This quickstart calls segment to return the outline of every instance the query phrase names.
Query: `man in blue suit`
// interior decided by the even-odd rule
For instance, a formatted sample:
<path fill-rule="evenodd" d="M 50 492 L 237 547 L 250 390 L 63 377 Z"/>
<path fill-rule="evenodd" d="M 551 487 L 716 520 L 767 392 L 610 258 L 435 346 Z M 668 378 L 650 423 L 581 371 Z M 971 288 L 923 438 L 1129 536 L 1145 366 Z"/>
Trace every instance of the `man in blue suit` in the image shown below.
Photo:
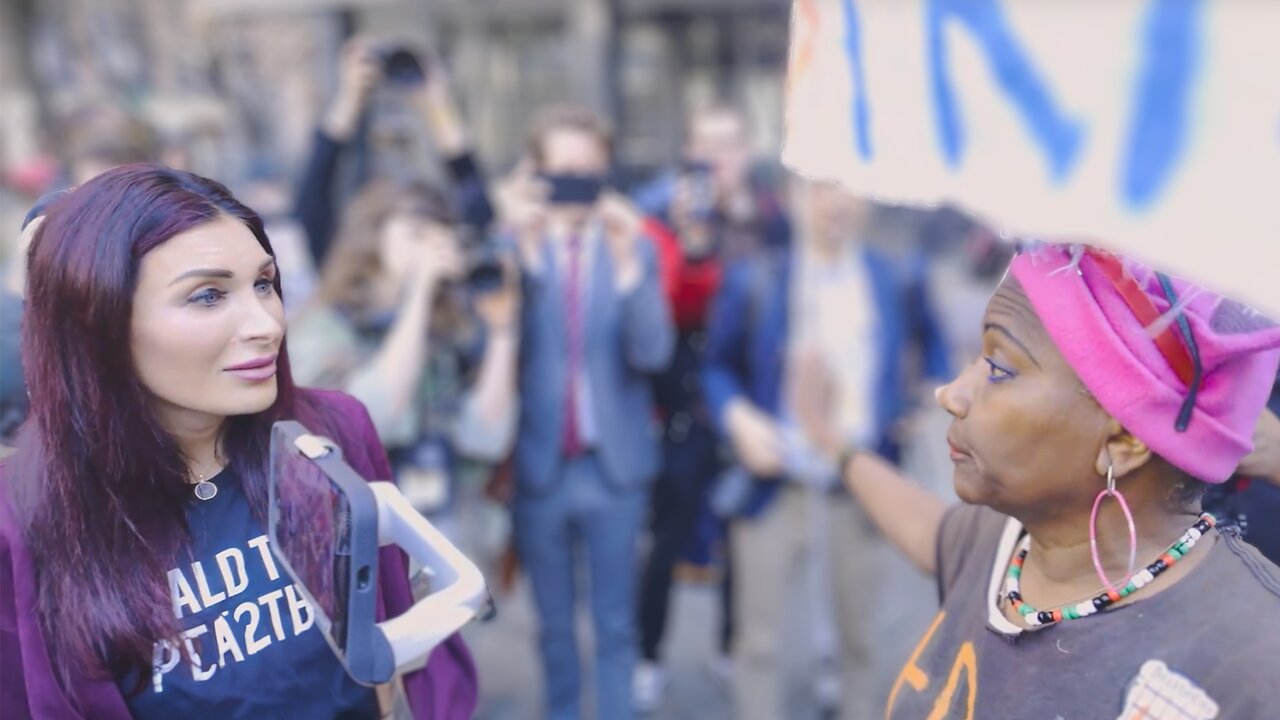
<path fill-rule="evenodd" d="M 731 532 L 734 584 L 734 718 L 746 720 L 786 717 L 779 650 L 787 613 L 797 609 L 791 599 L 804 579 L 793 575 L 806 555 L 811 556 L 809 586 L 819 603 L 833 605 L 841 673 L 841 718 L 875 717 L 871 635 L 879 569 L 876 546 L 882 542 L 861 510 L 842 492 L 835 472 L 812 451 L 820 439 L 804 437 L 789 399 L 798 385 L 822 373 L 833 381 L 832 405 L 842 439 L 896 457 L 895 427 L 907 409 L 911 386 L 907 373 L 909 350 L 921 348 L 925 368 L 935 377 L 946 377 L 946 352 L 925 306 L 918 262 L 894 262 L 865 242 L 874 208 L 833 186 L 795 181 L 795 234 L 791 247 L 729 268 L 710 313 L 704 387 L 715 423 L 730 442 L 748 479 Z"/>
<path fill-rule="evenodd" d="M 654 424 L 649 376 L 665 369 L 673 349 L 674 333 L 667 301 L 660 287 L 655 248 L 641 232 L 641 218 L 625 199 L 602 186 L 612 160 L 608 126 L 587 110 L 571 107 L 550 109 L 535 124 L 528 147 L 536 176 L 529 179 L 515 230 L 524 276 L 519 375 L 521 406 L 515 458 L 516 492 L 514 515 L 517 548 L 533 589 L 540 625 L 540 641 L 549 718 L 557 720 L 580 718 L 580 674 L 574 630 L 575 554 L 580 553 L 586 564 L 595 633 L 597 717 L 624 720 L 632 715 L 631 686 L 635 657 L 635 550 L 648 502 L 648 488 L 659 467 L 659 440 Z"/>

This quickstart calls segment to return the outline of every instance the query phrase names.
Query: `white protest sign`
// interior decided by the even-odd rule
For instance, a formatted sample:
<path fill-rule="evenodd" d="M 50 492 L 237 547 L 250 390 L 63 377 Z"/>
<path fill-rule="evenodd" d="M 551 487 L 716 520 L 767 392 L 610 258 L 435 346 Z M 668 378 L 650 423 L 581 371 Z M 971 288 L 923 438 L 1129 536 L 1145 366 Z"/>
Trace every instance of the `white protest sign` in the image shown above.
<path fill-rule="evenodd" d="M 1124 252 L 1280 317 L 1280 1 L 1258 0 L 795 0 L 793 7 L 784 162 L 802 175 L 839 180 L 854 192 L 900 203 L 955 203 L 1002 230 L 1035 238 L 1088 242 Z"/>

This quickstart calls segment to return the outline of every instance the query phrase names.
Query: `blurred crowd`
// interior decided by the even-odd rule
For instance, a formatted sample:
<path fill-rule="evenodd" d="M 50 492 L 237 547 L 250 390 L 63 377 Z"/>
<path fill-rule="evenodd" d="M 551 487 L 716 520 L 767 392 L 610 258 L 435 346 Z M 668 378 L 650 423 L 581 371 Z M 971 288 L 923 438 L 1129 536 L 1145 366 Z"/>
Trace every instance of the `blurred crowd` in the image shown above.
<path fill-rule="evenodd" d="M 549 717 L 578 717 L 581 692 L 574 617 L 582 578 L 593 626 L 596 714 L 604 719 L 660 709 L 668 681 L 662 652 L 676 582 L 714 584 L 721 599 L 714 665 L 728 682 L 738 717 L 776 718 L 784 706 L 781 627 L 802 587 L 826 619 L 814 625 L 815 691 L 847 718 L 869 717 L 881 696 L 871 612 L 880 541 L 803 435 L 788 406 L 789 383 L 819 365 L 838 372 L 841 426 L 849 439 L 898 459 L 928 414 L 916 412 L 932 383 L 944 380 L 966 342 L 1006 256 L 996 239 L 954 213 L 918 213 L 875 206 L 826 183 L 803 181 L 751 150 L 752 117 L 727 98 L 698 106 L 688 117 L 680 163 L 628 189 L 614 183 L 615 139 L 606 120 L 580 105 L 549 106 L 528 122 L 524 158 L 505 173 L 486 172 L 441 59 L 356 36 L 343 47 L 333 97 L 317 123 L 291 202 L 247 187 L 266 219 L 283 275 L 294 376 L 300 384 L 345 390 L 365 404 L 390 454 L 397 484 L 414 505 L 489 570 L 492 583 L 511 590 L 523 575 L 535 606 Z M 67 120 L 66 161 L 51 186 L 74 186 L 113 166 L 147 160 L 183 166 L 183 148 L 166 145 L 148 124 L 109 102 L 82 108 Z M 359 162 L 354 142 L 379 92 L 429 133 L 439 168 Z M 25 416 L 18 344 L 22 289 L 22 243 L 38 225 L 38 208 L 9 252 L 3 301 L 3 427 L 7 438 Z M 953 296 L 945 314 L 934 296 Z M 354 185 L 339 176 L 356 167 Z"/>
<path fill-rule="evenodd" d="M 832 715 L 853 720 L 877 717 L 902 651 L 884 644 L 883 587 L 911 569 L 900 567 L 796 418 L 792 396 L 798 376 L 826 374 L 842 440 L 900 463 L 929 487 L 950 494 L 944 418 L 932 405 L 932 389 L 977 355 L 982 308 L 1008 262 L 1011 244 L 957 212 L 896 209 L 851 196 L 832 184 L 797 177 L 752 149 L 753 116 L 728 97 L 701 104 L 686 118 L 680 162 L 648 180 L 624 186 L 615 180 L 616 140 L 606 119 L 577 104 L 548 106 L 527 121 L 523 158 L 512 168 L 485 168 L 442 59 L 356 37 L 343 46 L 333 98 L 317 121 L 304 167 L 289 196 L 244 182 L 242 196 L 265 217 L 283 277 L 294 378 L 302 385 L 342 389 L 365 404 L 390 455 L 396 482 L 414 505 L 482 565 L 501 600 L 523 587 L 534 608 L 547 718 L 579 718 L 588 677 L 597 718 L 623 718 L 661 709 L 670 680 L 664 655 L 679 582 L 712 586 L 719 601 L 712 661 L 738 719 L 790 717 L 783 658 L 798 644 L 814 662 L 807 694 Z M 66 116 L 58 129 L 64 161 L 52 176 L 17 189 L 27 205 L 47 190 L 76 185 L 113 166 L 150 160 L 183 167 L 185 150 L 118 105 L 98 102 Z M 6 227 L 0 311 L 0 444 L 8 440 L 26 415 L 20 349 L 24 246 L 40 219 L 37 207 L 18 230 Z M 363 162 L 355 142 L 375 96 L 395 99 L 397 113 L 428 133 L 437 166 Z M 594 639 L 589 661 L 579 657 L 576 616 L 585 607 Z M 787 634 L 803 595 L 811 637 Z"/>

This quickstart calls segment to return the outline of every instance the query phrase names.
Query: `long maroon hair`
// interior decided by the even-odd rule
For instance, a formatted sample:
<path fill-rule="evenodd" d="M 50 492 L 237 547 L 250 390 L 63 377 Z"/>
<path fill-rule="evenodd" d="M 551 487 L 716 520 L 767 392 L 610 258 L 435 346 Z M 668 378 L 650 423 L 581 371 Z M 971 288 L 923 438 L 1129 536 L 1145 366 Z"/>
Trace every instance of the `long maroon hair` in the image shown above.
<path fill-rule="evenodd" d="M 79 675 L 109 673 L 119 679 L 135 669 L 142 683 L 148 675 L 155 641 L 178 636 L 166 575 L 190 539 L 184 513 L 189 496 L 187 461 L 174 438 L 163 428 L 152 409 L 152 397 L 139 378 L 128 342 L 141 257 L 176 235 L 226 215 L 244 223 L 267 253 L 274 254 L 259 217 L 217 182 L 155 164 L 136 164 L 113 168 L 53 203 L 29 250 L 28 294 L 23 337 L 23 359 L 30 396 L 30 414 L 7 473 L 14 506 L 36 566 L 38 609 L 44 635 L 65 685 Z M 285 347 L 278 357 L 278 398 L 270 408 L 257 414 L 227 418 L 220 444 L 232 470 L 240 476 L 255 516 L 266 516 L 270 428 L 276 419 L 291 418 L 320 424 L 315 430 L 329 430 L 327 420 L 293 385 Z"/>

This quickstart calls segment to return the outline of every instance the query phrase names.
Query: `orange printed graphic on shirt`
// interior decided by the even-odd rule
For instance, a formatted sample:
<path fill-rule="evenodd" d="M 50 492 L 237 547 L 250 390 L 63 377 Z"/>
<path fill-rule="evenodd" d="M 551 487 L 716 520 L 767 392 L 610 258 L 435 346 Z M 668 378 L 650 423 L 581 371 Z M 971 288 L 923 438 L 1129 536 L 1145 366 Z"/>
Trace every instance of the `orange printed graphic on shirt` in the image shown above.
<path fill-rule="evenodd" d="M 928 676 L 917 665 L 920 656 L 945 618 L 945 611 L 940 611 L 907 661 L 900 673 L 891 690 L 886 709 L 885 720 L 889 720 L 898 695 L 904 683 L 909 685 L 918 693 L 924 691 L 928 685 Z"/>
<path fill-rule="evenodd" d="M 949 714 L 958 684 L 960 673 L 964 672 L 968 691 L 966 720 L 973 720 L 975 709 L 977 690 L 977 665 L 976 654 L 972 642 L 966 641 L 961 646 L 953 663 L 947 683 L 937 700 L 927 720 L 944 720 Z"/>
<path fill-rule="evenodd" d="M 974 720 L 977 691 L 977 658 L 972 642 L 964 642 L 958 650 L 945 685 L 936 700 L 927 720 L 942 720 L 949 715 L 963 672 L 967 688 L 967 705 L 964 720 Z M 887 704 L 885 718 L 890 720 L 898 696 L 904 685 L 908 685 L 919 694 L 929 688 L 930 677 L 917 663 L 947 615 L 944 611 L 939 613 L 907 661 L 894 684 Z"/>

